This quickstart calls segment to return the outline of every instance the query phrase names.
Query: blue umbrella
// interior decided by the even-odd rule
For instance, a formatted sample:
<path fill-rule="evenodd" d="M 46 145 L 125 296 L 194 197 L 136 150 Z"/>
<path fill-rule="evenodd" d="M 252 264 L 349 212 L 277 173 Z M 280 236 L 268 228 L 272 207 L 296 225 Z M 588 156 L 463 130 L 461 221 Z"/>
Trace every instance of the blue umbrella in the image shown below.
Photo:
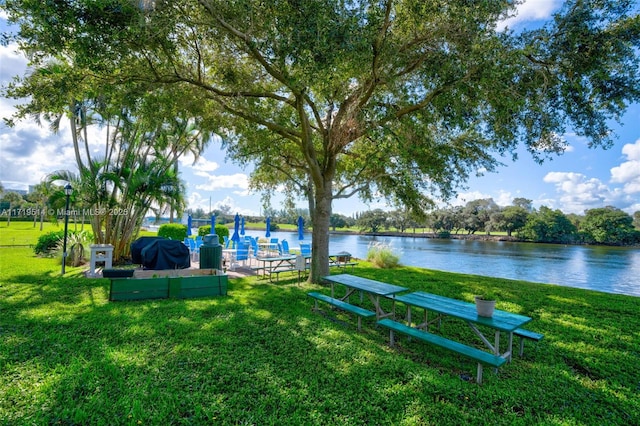
<path fill-rule="evenodd" d="M 236 213 L 234 221 L 234 233 L 231 239 L 235 242 L 238 243 L 240 239 L 238 231 L 239 231 L 239 227 L 240 219 L 238 214 Z"/>
<path fill-rule="evenodd" d="M 245 235 L 245 218 L 243 217 L 241 218 L 240 227 L 240 235 Z"/>
<path fill-rule="evenodd" d="M 298 239 L 300 240 L 304 240 L 304 222 L 302 216 L 299 216 L 298 219 L 297 223 L 298 227 Z"/>
<path fill-rule="evenodd" d="M 187 236 L 191 236 L 192 234 L 191 227 L 192 229 L 192 219 L 191 215 L 188 215 L 187 226 Z"/>
<path fill-rule="evenodd" d="M 271 221 L 270 217 L 267 217 L 266 220 L 266 232 L 265 236 L 268 238 L 269 238 L 271 234 L 270 231 L 271 225 Z"/>
<path fill-rule="evenodd" d="M 216 233 L 215 231 L 216 217 L 217 216 L 213 215 L 211 217 L 211 228 L 210 232 L 211 234 L 215 234 Z"/>

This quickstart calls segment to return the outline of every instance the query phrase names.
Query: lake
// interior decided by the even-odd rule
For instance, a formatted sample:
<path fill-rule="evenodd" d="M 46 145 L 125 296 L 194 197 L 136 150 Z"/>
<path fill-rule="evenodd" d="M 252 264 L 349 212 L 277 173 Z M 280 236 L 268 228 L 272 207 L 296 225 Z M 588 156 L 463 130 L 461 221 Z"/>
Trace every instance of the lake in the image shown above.
<path fill-rule="evenodd" d="M 522 243 L 444 239 L 435 239 L 416 237 L 398 237 L 330 234 L 330 253 L 346 251 L 359 258 L 365 258 L 371 244 L 379 243 L 388 245 L 394 253 L 398 254 L 403 265 L 432 269 L 544 283 L 595 290 L 612 293 L 640 296 L 640 250 L 636 248 L 629 248 L 528 243 Z M 297 247 L 297 233 L 283 232 L 272 232 L 271 237 L 288 240 L 291 247 Z M 263 237 L 265 232 L 250 231 L 246 234 Z M 305 237 L 309 242 L 312 236 L 305 233 Z"/>

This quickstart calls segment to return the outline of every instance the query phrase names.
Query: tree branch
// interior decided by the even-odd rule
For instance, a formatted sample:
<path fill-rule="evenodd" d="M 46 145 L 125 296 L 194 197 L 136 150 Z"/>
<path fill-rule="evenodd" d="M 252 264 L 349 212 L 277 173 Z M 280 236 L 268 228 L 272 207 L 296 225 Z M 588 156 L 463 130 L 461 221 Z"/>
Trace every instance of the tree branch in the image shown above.
<path fill-rule="evenodd" d="M 234 115 L 242 118 L 251 122 L 263 125 L 286 139 L 298 142 L 303 136 L 302 132 L 297 132 L 291 129 L 268 121 L 259 116 L 253 115 L 237 109 L 233 108 L 219 98 L 211 97 L 212 100 L 219 103 L 225 110 Z"/>
<path fill-rule="evenodd" d="M 271 76 L 293 91 L 299 93 L 300 91 L 293 88 L 284 75 L 271 65 L 255 46 L 248 34 L 242 32 L 234 27 L 221 17 L 210 3 L 205 0 L 199 0 L 199 2 L 222 27 L 231 35 L 241 40 L 248 49 L 248 53 L 256 59 Z"/>

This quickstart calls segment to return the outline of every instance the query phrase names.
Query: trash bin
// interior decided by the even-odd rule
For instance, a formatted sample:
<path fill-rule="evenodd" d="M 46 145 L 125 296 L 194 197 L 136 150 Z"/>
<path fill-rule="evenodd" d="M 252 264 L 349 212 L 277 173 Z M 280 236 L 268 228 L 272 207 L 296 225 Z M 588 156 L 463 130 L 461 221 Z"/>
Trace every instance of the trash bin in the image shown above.
<path fill-rule="evenodd" d="M 215 269 L 222 270 L 222 247 L 219 242 L 218 236 L 215 234 L 209 234 L 203 237 L 203 242 L 200 248 L 200 269 Z"/>

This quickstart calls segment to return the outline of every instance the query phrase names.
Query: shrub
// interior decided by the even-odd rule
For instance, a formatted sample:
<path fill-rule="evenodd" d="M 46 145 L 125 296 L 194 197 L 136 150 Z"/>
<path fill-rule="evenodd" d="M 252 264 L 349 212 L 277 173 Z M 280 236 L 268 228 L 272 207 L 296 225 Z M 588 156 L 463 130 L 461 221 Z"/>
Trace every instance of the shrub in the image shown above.
<path fill-rule="evenodd" d="M 83 231 L 75 231 L 67 233 L 67 265 L 76 267 L 83 264 L 87 258 L 89 244 L 93 241 L 93 235 L 91 232 Z M 64 230 L 63 234 L 58 241 L 58 244 L 56 250 L 60 256 L 60 260 L 62 263 L 62 257 L 64 242 Z"/>
<path fill-rule="evenodd" d="M 399 256 L 394 254 L 389 246 L 383 244 L 377 243 L 369 247 L 367 254 L 367 261 L 371 263 L 375 266 L 380 268 L 387 269 L 393 268 L 399 266 Z"/>
<path fill-rule="evenodd" d="M 93 236 L 90 232 L 83 231 L 73 232 L 68 234 L 67 243 L 67 255 L 66 264 L 75 267 L 82 265 L 85 261 L 87 257 L 89 243 L 93 241 Z M 57 248 L 60 253 L 63 253 L 63 241 L 61 238 Z"/>
<path fill-rule="evenodd" d="M 64 236 L 64 231 L 52 231 L 42 235 L 38 239 L 38 241 L 34 249 L 35 254 L 39 255 L 48 256 L 53 254 L 57 248 L 58 244 L 63 240 Z"/>
<path fill-rule="evenodd" d="M 187 236 L 187 226 L 180 224 L 164 224 L 159 227 L 157 236 L 167 238 L 172 240 L 183 241 Z"/>
<path fill-rule="evenodd" d="M 229 229 L 225 226 L 220 224 L 216 224 L 215 229 L 215 234 L 219 237 L 220 244 L 224 244 L 224 236 L 229 237 Z M 206 225 L 198 228 L 198 235 L 203 236 L 207 235 L 211 233 L 210 231 L 211 227 L 210 225 Z"/>
<path fill-rule="evenodd" d="M 198 236 L 203 236 L 207 235 L 211 233 L 211 227 L 210 225 L 206 225 L 204 226 L 200 226 L 198 229 Z M 217 229 L 217 226 L 216 227 Z"/>
<path fill-rule="evenodd" d="M 63 247 L 64 231 L 60 230 L 61 231 L 52 231 L 40 236 L 34 250 L 37 255 L 48 256 L 54 255 L 57 251 L 61 252 Z M 74 244 L 78 243 L 82 246 L 86 246 L 89 242 L 93 241 L 93 235 L 91 232 L 83 231 L 67 231 L 67 245 L 69 250 Z M 75 254 L 80 254 L 79 247 Z M 84 248 L 82 250 L 84 253 Z"/>

